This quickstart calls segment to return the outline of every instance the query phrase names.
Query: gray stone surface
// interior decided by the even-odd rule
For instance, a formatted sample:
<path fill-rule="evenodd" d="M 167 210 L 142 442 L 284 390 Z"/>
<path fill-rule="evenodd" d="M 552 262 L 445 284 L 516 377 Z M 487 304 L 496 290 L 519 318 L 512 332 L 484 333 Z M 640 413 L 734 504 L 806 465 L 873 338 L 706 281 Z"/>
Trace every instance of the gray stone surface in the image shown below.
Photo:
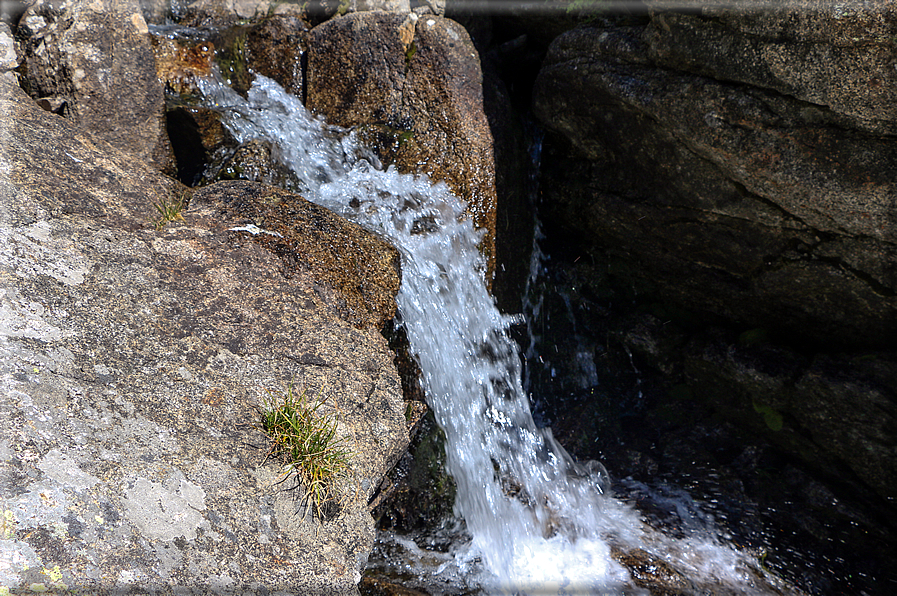
<path fill-rule="evenodd" d="M 284 260 L 255 241 L 238 215 L 229 219 L 215 203 L 198 201 L 179 220 L 156 230 L 153 202 L 181 192 L 176 183 L 74 128 L 71 121 L 40 110 L 21 90 L 0 79 L 0 173 L 0 530 L 0 587 L 15 590 L 76 590 L 92 594 L 117 594 L 149 590 L 161 594 L 235 593 L 354 594 L 375 534 L 367 504 L 382 476 L 408 443 L 400 385 L 391 354 L 376 328 L 347 324 L 328 301 L 340 296 L 301 267 L 285 276 Z M 265 437 L 255 427 L 261 402 L 291 382 L 326 401 L 324 408 L 338 417 L 338 432 L 354 451 L 350 473 L 337 487 L 343 505 L 326 521 L 298 512 L 297 495 L 278 485 L 279 465 L 265 461 Z"/>
<path fill-rule="evenodd" d="M 0 23 L 0 73 L 5 73 L 16 68 L 20 62 L 16 49 L 14 40 L 9 26 L 5 23 Z"/>
<path fill-rule="evenodd" d="M 305 14 L 308 3 L 297 0 L 195 0 L 186 4 L 186 13 L 184 23 L 194 25 L 231 25 L 240 20 L 253 19 L 258 19 L 272 14 L 299 17 Z"/>
<path fill-rule="evenodd" d="M 653 57 L 662 65 L 715 78 L 740 82 L 768 89 L 817 105 L 823 105 L 851 118 L 856 126 L 876 131 L 894 133 L 897 116 L 897 71 L 894 67 L 894 20 L 897 10 L 889 0 L 868 0 L 861 2 L 845 2 L 810 0 L 788 0 L 764 4 L 763 10 L 729 10 L 724 4 L 716 7 L 701 6 L 699 14 L 656 13 L 646 31 Z M 662 7 L 662 2 L 647 1 L 648 6 Z"/>
<path fill-rule="evenodd" d="M 138 0 L 67 0 L 63 2 L 39 0 L 22 16 L 18 31 L 23 41 L 25 57 L 24 86 L 35 99 L 44 99 L 85 130 L 163 171 L 171 172 L 174 164 L 165 126 L 163 87 L 156 75 L 149 33 Z"/>

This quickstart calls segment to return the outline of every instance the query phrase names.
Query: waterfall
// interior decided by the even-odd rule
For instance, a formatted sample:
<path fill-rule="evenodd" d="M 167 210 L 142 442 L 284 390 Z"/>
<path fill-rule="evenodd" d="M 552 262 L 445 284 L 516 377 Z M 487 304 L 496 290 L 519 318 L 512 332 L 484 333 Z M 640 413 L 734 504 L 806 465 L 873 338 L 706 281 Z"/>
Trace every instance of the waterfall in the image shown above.
<path fill-rule="evenodd" d="M 246 99 L 213 80 L 201 82 L 207 104 L 220 110 L 237 140 L 263 139 L 274 145 L 276 158 L 297 174 L 303 196 L 390 240 L 402 254 L 402 285 L 397 297 L 399 322 L 405 328 L 413 354 L 420 366 L 428 402 L 446 436 L 447 467 L 458 486 L 455 513 L 465 521 L 471 540 L 467 557 L 480 559 L 485 573 L 474 581 L 489 593 L 637 594 L 627 570 L 611 557 L 611 546 L 625 549 L 642 548 L 673 562 L 683 572 L 733 586 L 739 594 L 761 594 L 742 556 L 710 535 L 671 540 L 643 525 L 634 509 L 608 495 L 609 479 L 599 462 L 576 463 L 546 430 L 536 428 L 522 384 L 519 350 L 507 331 L 520 318 L 500 314 L 483 281 L 484 260 L 477 248 L 481 235 L 463 214 L 464 204 L 442 183 L 434 183 L 425 176 L 402 175 L 392 167 L 384 168 L 353 134 L 312 117 L 299 102 L 270 80 L 258 75 Z"/>

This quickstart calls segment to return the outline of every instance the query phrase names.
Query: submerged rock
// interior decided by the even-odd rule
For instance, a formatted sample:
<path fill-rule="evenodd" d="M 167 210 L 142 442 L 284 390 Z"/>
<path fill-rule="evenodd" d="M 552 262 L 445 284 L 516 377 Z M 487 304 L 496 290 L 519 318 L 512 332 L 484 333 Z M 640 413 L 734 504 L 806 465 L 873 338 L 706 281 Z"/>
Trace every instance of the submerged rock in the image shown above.
<path fill-rule="evenodd" d="M 245 183 L 211 186 L 196 195 L 190 207 L 166 224 L 154 204 L 166 210 L 182 197 L 183 187 L 75 128 L 72 121 L 44 112 L 7 79 L 0 79 L 0 101 L 5 116 L 0 131 L 0 237 L 0 402 L 0 510 L 3 516 L 1 585 L 14 590 L 80 591 L 95 594 L 202 592 L 279 591 L 308 594 L 354 594 L 375 537 L 367 501 L 408 443 L 400 383 L 390 352 L 376 325 L 395 308 L 389 297 L 398 283 L 394 248 L 325 212 L 289 195 Z M 302 512 L 301 490 L 289 491 L 275 462 L 266 462 L 266 438 L 258 429 L 258 407 L 289 384 L 323 400 L 322 410 L 337 417 L 337 432 L 351 448 L 351 468 L 337 486 L 340 503 L 324 520 Z M 316 233 L 328 233 L 336 242 L 323 248 L 330 262 L 313 250 L 286 251 L 257 240 L 286 227 L 294 214 L 319 232 L 293 225 L 291 247 L 313 248 Z M 354 299 L 329 273 L 341 258 L 378 272 Z M 368 252 L 340 252 L 355 245 Z"/>
<path fill-rule="evenodd" d="M 700 594 L 707 594 L 712 592 L 698 592 L 694 585 L 684 575 L 662 560 L 641 549 L 634 549 L 626 551 L 618 548 L 612 548 L 612 557 L 629 570 L 633 581 L 638 587 L 647 589 L 654 596 L 690 596 Z"/>

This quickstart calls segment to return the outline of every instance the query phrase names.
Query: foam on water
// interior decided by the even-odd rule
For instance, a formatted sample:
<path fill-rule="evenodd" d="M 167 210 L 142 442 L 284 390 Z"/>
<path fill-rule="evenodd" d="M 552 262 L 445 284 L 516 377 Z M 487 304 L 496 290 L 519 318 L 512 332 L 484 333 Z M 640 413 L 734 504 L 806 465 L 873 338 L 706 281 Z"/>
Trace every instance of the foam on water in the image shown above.
<path fill-rule="evenodd" d="M 221 110 L 238 141 L 269 140 L 278 159 L 297 174 L 305 197 L 389 239 L 402 253 L 402 284 L 398 297 L 399 317 L 422 371 L 427 400 L 446 436 L 447 467 L 458 486 L 455 513 L 464 519 L 471 538 L 468 551 L 455 557 L 459 569 L 476 557 L 487 572 L 475 580 L 488 591 L 508 593 L 621 594 L 637 594 L 625 569 L 611 557 L 611 545 L 645 549 L 699 575 L 743 587 L 742 593 L 754 593 L 739 553 L 720 545 L 713 536 L 673 541 L 646 527 L 630 507 L 604 494 L 609 486 L 606 472 L 598 462 L 576 463 L 548 432 L 536 427 L 522 385 L 518 347 L 506 331 L 518 318 L 500 314 L 483 281 L 484 261 L 477 247 L 482 236 L 463 215 L 464 205 L 441 183 L 434 184 L 426 177 L 399 174 L 393 167 L 383 169 L 371 152 L 361 146 L 353 134 L 310 116 L 298 100 L 264 77 L 257 76 L 247 100 L 212 80 L 202 83 L 208 104 Z M 440 559 L 443 571 L 452 561 Z"/>

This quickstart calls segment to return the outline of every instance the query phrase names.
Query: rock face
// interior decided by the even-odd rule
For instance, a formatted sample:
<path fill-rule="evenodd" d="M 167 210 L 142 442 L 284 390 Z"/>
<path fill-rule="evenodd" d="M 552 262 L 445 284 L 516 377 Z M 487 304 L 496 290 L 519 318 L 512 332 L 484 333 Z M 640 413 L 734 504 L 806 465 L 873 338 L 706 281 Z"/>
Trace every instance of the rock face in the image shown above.
<path fill-rule="evenodd" d="M 0 505 L 2 525 L 0 584 L 13 590 L 72 590 L 95 594 L 141 593 L 275 591 L 309 594 L 354 594 L 375 535 L 367 501 L 408 442 L 400 384 L 391 354 L 376 327 L 395 308 L 388 298 L 398 279 L 393 248 L 297 198 L 249 183 L 224 183 L 198 191 L 182 218 L 157 229 L 155 203 L 179 197 L 182 187 L 74 128 L 71 121 L 44 112 L 5 78 L 1 80 L 0 172 L 0 379 Z M 337 487 L 341 505 L 325 520 L 299 512 L 298 495 L 278 484 L 278 465 L 265 461 L 266 439 L 256 427 L 260 402 L 290 384 L 324 400 L 322 408 L 338 417 L 338 433 L 352 449 L 351 472 Z M 357 298 L 331 276 L 339 258 L 376 274 Z M 329 261 L 258 240 L 269 236 L 295 249 L 324 232 L 342 240 Z M 304 223 L 288 239 L 271 235 L 294 216 Z"/>
<path fill-rule="evenodd" d="M 71 118 L 79 127 L 163 171 L 171 172 L 174 164 L 165 127 L 165 111 L 162 85 L 157 79 L 148 29 L 137 0 L 88 2 L 73 0 L 62 4 L 41 0 L 28 9 L 20 21 L 18 31 L 24 38 L 26 77 L 23 85 L 35 99 L 42 100 L 56 112 Z"/>
<path fill-rule="evenodd" d="M 566 396 L 556 413 L 559 437 L 583 458 L 618 449 L 616 467 L 639 479 L 681 478 L 700 468 L 706 479 L 694 494 L 714 495 L 714 503 L 737 502 L 742 512 L 729 517 L 733 525 L 766 527 L 741 536 L 775 536 L 768 563 L 783 569 L 809 567 L 789 554 L 795 548 L 848 562 L 843 571 L 806 569 L 821 593 L 876 593 L 875 578 L 891 582 L 897 467 L 897 351 L 897 151 L 895 147 L 893 22 L 897 14 L 891 4 L 871 1 L 855 11 L 847 5 L 795 2 L 762 11 L 736 12 L 699 7 L 688 15 L 657 10 L 639 18 L 607 19 L 562 34 L 552 44 L 535 86 L 534 109 L 549 131 L 544 144 L 541 209 L 552 259 L 554 298 L 545 301 L 541 315 L 554 324 L 545 348 L 545 368 L 533 367 L 544 392 Z M 583 445 L 604 436 L 615 437 L 599 447 Z M 613 358 L 623 371 L 611 376 L 607 362 Z"/>
<path fill-rule="evenodd" d="M 875 0 L 861 4 L 829 5 L 811 0 L 792 0 L 745 14 L 711 8 L 702 11 L 702 16 L 667 13 L 657 13 L 646 29 L 652 58 L 660 65 L 709 77 L 736 81 L 775 91 L 815 105 L 826 106 L 836 113 L 851 119 L 856 127 L 877 132 L 894 134 L 897 117 L 897 92 L 893 84 L 897 78 L 893 66 L 894 8 L 887 1 Z"/>
<path fill-rule="evenodd" d="M 546 126 L 564 141 L 546 143 L 546 217 L 553 226 L 577 233 L 580 249 L 602 254 L 611 262 L 619 286 L 652 293 L 683 306 L 709 312 L 745 328 L 763 327 L 801 341 L 854 346 L 897 347 L 897 227 L 895 223 L 897 152 L 891 137 L 895 124 L 889 113 L 896 76 L 891 42 L 881 36 L 895 14 L 892 6 L 843 14 L 834 6 L 814 11 L 692 16 L 656 13 L 646 26 L 613 26 L 576 29 L 560 36 L 552 45 L 536 86 L 535 110 Z"/>
<path fill-rule="evenodd" d="M 465 30 L 453 21 L 435 16 L 405 15 L 381 12 L 361 12 L 333 19 L 311 29 L 308 39 L 307 107 L 333 124 L 358 128 L 365 140 L 371 142 L 385 165 L 394 164 L 402 173 L 426 173 L 432 180 L 445 182 L 456 195 L 468 202 L 468 210 L 477 226 L 486 230 L 482 248 L 490 263 L 489 279 L 494 266 L 495 208 L 495 176 L 491 133 L 484 114 L 482 99 L 482 79 L 477 52 Z"/>

